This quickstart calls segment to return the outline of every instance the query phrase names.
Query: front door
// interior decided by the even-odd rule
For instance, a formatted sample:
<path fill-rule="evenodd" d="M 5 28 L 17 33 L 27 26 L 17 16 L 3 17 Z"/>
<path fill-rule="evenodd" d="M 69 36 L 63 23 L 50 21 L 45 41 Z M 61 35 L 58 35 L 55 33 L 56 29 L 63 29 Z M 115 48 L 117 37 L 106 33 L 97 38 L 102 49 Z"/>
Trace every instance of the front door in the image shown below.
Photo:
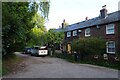
<path fill-rule="evenodd" d="M 71 52 L 71 44 L 69 42 L 67 45 L 67 50 L 70 55 Z"/>

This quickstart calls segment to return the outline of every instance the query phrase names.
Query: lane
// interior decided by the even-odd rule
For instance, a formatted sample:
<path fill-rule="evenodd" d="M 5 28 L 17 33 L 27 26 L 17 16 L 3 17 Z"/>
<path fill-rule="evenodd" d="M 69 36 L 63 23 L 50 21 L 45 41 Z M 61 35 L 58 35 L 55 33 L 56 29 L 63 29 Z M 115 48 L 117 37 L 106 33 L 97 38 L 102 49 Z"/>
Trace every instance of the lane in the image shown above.
<path fill-rule="evenodd" d="M 3 77 L 12 78 L 118 78 L 118 72 L 117 70 L 101 67 L 85 64 L 81 64 L 71 63 L 66 61 L 62 59 L 57 58 L 45 57 L 36 57 L 28 56 L 27 54 L 26 58 L 27 57 L 29 58 L 25 61 L 26 67 L 22 70 L 21 70 L 15 74 L 10 74 L 6 76 Z M 19 57 L 20 56 L 26 56 L 23 54 L 22 55 L 18 53 Z"/>

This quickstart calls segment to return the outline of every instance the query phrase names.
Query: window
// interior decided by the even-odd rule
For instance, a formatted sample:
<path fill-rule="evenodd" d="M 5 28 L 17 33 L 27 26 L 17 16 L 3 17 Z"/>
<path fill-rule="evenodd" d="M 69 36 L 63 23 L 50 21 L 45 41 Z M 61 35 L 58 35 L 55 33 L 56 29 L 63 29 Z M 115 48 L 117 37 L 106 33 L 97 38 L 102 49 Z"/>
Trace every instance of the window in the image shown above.
<path fill-rule="evenodd" d="M 71 37 L 71 32 L 67 32 L 67 37 Z"/>
<path fill-rule="evenodd" d="M 90 36 L 90 28 L 86 28 L 88 29 L 85 29 L 85 36 Z"/>
<path fill-rule="evenodd" d="M 106 34 L 114 34 L 114 24 L 109 24 L 107 25 L 106 26 Z"/>
<path fill-rule="evenodd" d="M 114 55 L 115 51 L 115 42 L 114 41 L 111 41 L 107 42 L 107 53 L 113 53 Z"/>
<path fill-rule="evenodd" d="M 74 30 L 73 32 L 73 36 L 77 36 L 77 30 Z"/>

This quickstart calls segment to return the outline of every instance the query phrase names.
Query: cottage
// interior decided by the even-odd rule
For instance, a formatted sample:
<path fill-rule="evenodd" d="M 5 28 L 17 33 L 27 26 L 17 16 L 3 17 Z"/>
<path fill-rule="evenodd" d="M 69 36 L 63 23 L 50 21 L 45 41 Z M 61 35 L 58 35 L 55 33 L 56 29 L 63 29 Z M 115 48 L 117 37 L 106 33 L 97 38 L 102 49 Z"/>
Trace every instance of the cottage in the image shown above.
<path fill-rule="evenodd" d="M 70 45 L 72 40 L 75 39 L 86 37 L 104 37 L 102 38 L 106 39 L 106 53 L 114 55 L 114 54 L 119 53 L 120 53 L 120 11 L 112 12 L 114 13 L 107 14 L 107 11 L 106 6 L 103 6 L 101 10 L 100 11 L 100 16 L 90 19 L 86 18 L 86 19 L 87 20 L 80 22 L 70 25 L 64 29 L 64 33 L 65 35 L 63 43 L 63 50 L 69 52 L 67 53 L 71 53 L 71 45 Z"/>

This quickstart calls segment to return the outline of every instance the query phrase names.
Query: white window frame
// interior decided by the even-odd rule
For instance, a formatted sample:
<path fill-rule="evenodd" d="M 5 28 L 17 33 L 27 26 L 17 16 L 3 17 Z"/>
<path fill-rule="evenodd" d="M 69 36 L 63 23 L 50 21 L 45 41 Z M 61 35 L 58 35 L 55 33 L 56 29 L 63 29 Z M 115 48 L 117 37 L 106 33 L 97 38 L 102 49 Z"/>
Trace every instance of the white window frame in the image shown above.
<path fill-rule="evenodd" d="M 77 36 L 77 30 L 74 30 L 73 32 L 73 36 Z"/>
<path fill-rule="evenodd" d="M 115 52 L 109 52 L 109 48 L 110 48 L 108 45 L 108 43 L 114 43 L 113 48 L 115 49 L 115 42 L 113 41 L 110 41 L 106 42 L 106 47 L 107 53 L 115 54 Z M 114 50 L 114 51 L 115 51 L 116 50 Z"/>
<path fill-rule="evenodd" d="M 91 36 L 90 33 L 90 28 L 86 28 L 85 31 L 85 35 L 86 37 Z M 89 30 L 89 31 L 88 32 L 88 30 Z"/>
<path fill-rule="evenodd" d="M 115 32 L 115 25 L 113 24 L 109 24 L 107 25 L 106 26 L 106 34 L 114 34 Z M 110 29 L 114 29 L 113 32 L 109 32 L 109 30 L 112 30 Z"/>
<path fill-rule="evenodd" d="M 67 37 L 71 37 L 71 31 L 70 31 L 68 32 L 67 33 Z"/>

